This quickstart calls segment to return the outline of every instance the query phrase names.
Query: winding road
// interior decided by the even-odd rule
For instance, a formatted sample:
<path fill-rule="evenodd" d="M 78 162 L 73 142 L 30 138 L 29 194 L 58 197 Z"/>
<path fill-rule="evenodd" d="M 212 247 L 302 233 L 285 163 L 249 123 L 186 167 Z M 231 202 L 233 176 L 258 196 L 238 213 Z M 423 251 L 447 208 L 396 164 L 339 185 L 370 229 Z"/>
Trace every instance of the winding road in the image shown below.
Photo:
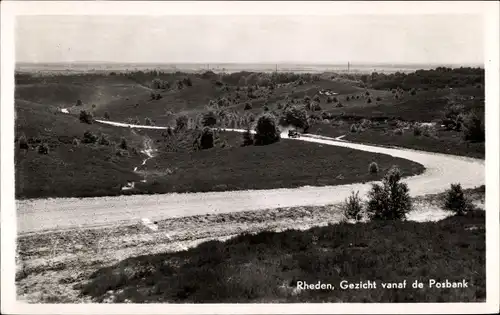
<path fill-rule="evenodd" d="M 134 223 L 146 217 L 153 220 L 205 214 L 236 212 L 284 207 L 333 204 L 344 201 L 352 190 L 359 190 L 361 195 L 365 195 L 371 187 L 370 183 L 316 187 L 308 186 L 290 189 L 253 190 L 199 193 L 175 193 L 156 195 L 139 195 L 87 198 L 66 198 L 17 200 L 18 234 L 69 229 L 80 227 L 93 227 Z M 391 148 L 359 144 L 316 135 L 303 135 L 290 141 L 305 141 L 348 148 L 389 155 L 414 161 L 425 166 L 426 171 L 419 175 L 405 178 L 412 196 L 440 193 L 449 188 L 450 183 L 461 183 L 463 188 L 473 188 L 485 184 L 485 164 L 484 160 L 398 148 Z M 169 127 L 132 125 L 99 120 L 97 122 L 116 126 L 145 129 L 165 129 Z M 239 129 L 225 129 L 229 131 L 245 132 Z M 281 135 L 286 139 L 286 131 Z"/>

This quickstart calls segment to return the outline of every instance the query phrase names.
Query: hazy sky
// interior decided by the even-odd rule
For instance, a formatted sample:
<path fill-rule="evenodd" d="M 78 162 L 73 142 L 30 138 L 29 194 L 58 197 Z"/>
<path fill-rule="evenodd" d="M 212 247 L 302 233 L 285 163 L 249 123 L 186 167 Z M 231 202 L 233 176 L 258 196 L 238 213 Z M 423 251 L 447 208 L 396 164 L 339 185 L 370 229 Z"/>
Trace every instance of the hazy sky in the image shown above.
<path fill-rule="evenodd" d="M 398 63 L 482 63 L 484 58 L 483 19 L 478 15 L 366 15 L 338 16 L 167 16 L 160 17 L 146 16 L 28 16 L 18 17 L 16 31 L 16 57 L 18 62 L 55 62 L 96 61 L 170 63 L 195 62 L 207 63 L 226 62 L 267 63 L 290 62 L 340 63 L 347 62 Z"/>

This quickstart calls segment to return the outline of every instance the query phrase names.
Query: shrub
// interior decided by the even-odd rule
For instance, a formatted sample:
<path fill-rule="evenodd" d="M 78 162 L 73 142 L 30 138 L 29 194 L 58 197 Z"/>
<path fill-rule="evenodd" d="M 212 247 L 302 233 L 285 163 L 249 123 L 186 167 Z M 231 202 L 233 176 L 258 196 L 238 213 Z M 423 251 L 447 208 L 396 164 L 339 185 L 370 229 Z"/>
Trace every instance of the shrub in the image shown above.
<path fill-rule="evenodd" d="M 186 115 L 181 115 L 176 118 L 176 125 L 175 130 L 178 131 L 182 130 L 187 129 L 188 125 L 189 119 Z"/>
<path fill-rule="evenodd" d="M 277 108 L 278 110 L 282 110 L 284 107 L 282 103 L 278 103 Z"/>
<path fill-rule="evenodd" d="M 339 102 L 336 106 L 338 108 L 342 108 L 343 106 L 343 104 Z"/>
<path fill-rule="evenodd" d="M 311 105 L 311 110 L 314 111 L 321 111 L 322 109 L 319 103 L 314 103 L 312 104 Z"/>
<path fill-rule="evenodd" d="M 93 132 L 87 130 L 86 132 L 85 130 L 82 141 L 84 143 L 96 143 L 98 139 L 98 137 L 92 133 Z"/>
<path fill-rule="evenodd" d="M 320 96 L 316 94 L 313 98 L 314 101 L 319 103 L 320 101 Z"/>
<path fill-rule="evenodd" d="M 248 102 L 246 103 L 245 104 L 244 110 L 248 110 L 252 109 L 252 107 L 251 103 Z"/>
<path fill-rule="evenodd" d="M 307 112 L 304 107 L 300 106 L 292 106 L 284 110 L 283 114 L 280 120 L 280 123 L 285 126 L 291 125 L 296 128 L 300 128 L 305 129 L 309 125 Z"/>
<path fill-rule="evenodd" d="M 243 134 L 243 141 L 242 146 L 249 146 L 254 144 L 254 142 L 250 129 L 247 129 Z"/>
<path fill-rule="evenodd" d="M 358 221 L 362 219 L 362 212 L 363 208 L 362 206 L 361 199 L 359 196 L 359 191 L 356 192 L 352 191 L 350 196 L 345 200 L 343 207 L 343 212 L 346 219 L 350 219 L 353 220 Z"/>
<path fill-rule="evenodd" d="M 376 101 L 381 101 L 381 97 L 376 97 Z"/>
<path fill-rule="evenodd" d="M 200 150 L 208 149 L 212 148 L 214 145 L 214 134 L 211 128 L 207 127 L 204 127 L 202 131 L 201 135 L 199 138 L 199 144 L 198 146 Z"/>
<path fill-rule="evenodd" d="M 352 133 L 356 133 L 357 132 L 357 128 L 355 124 L 352 124 L 350 128 L 350 132 Z"/>
<path fill-rule="evenodd" d="M 205 113 L 202 118 L 202 125 L 206 127 L 209 126 L 207 127 L 215 126 L 217 123 L 217 116 L 215 112 L 211 111 Z"/>
<path fill-rule="evenodd" d="M 466 211 L 470 209 L 471 205 L 469 200 L 466 199 L 464 192 L 461 186 L 458 182 L 457 184 L 451 184 L 450 189 L 446 191 L 444 199 L 444 208 L 448 210 L 452 211 L 457 215 L 463 215 Z"/>
<path fill-rule="evenodd" d="M 105 119 L 109 120 L 110 118 L 110 116 L 108 112 L 106 111 L 104 114 L 104 119 Z"/>
<path fill-rule="evenodd" d="M 106 146 L 110 144 L 110 142 L 105 134 L 103 134 L 99 137 L 98 142 L 101 145 L 106 145 Z"/>
<path fill-rule="evenodd" d="M 145 125 L 149 126 L 153 126 L 154 124 L 152 120 L 148 117 L 146 117 L 145 120 Z"/>
<path fill-rule="evenodd" d="M 327 103 L 332 103 L 333 101 L 333 97 L 329 96 L 327 98 Z"/>
<path fill-rule="evenodd" d="M 21 149 L 28 150 L 29 148 L 29 146 L 26 138 L 25 135 L 21 135 L 18 141 L 19 141 L 19 148 Z"/>
<path fill-rule="evenodd" d="M 350 97 L 348 95 L 346 98 L 346 101 L 349 101 L 350 99 Z"/>
<path fill-rule="evenodd" d="M 356 99 L 359 99 L 361 97 L 358 95 L 357 94 Z"/>
<path fill-rule="evenodd" d="M 420 126 L 416 125 L 413 128 L 413 132 L 414 136 L 421 136 L 422 134 L 422 128 Z"/>
<path fill-rule="evenodd" d="M 120 141 L 119 147 L 120 149 L 127 150 L 128 146 L 127 140 L 126 139 L 122 137 Z"/>
<path fill-rule="evenodd" d="M 256 133 L 254 137 L 254 145 L 266 145 L 274 143 L 280 141 L 280 131 L 276 123 L 276 120 L 274 116 L 269 114 L 265 114 L 259 117 L 255 131 Z"/>
<path fill-rule="evenodd" d="M 305 98 L 304 99 L 303 98 L 304 102 L 306 102 L 306 103 L 311 101 L 311 98 L 307 95 L 303 97 Z"/>
<path fill-rule="evenodd" d="M 371 98 L 368 98 L 367 101 L 368 104 L 372 102 Z"/>
<path fill-rule="evenodd" d="M 367 90 L 365 94 L 367 96 L 369 96 L 370 94 Z"/>
<path fill-rule="evenodd" d="M 474 142 L 485 142 L 485 134 L 484 117 L 480 117 L 477 113 L 472 112 L 465 116 L 463 122 L 464 130 L 463 132 L 465 140 L 468 140 Z"/>
<path fill-rule="evenodd" d="M 79 118 L 80 122 L 90 124 L 92 124 L 93 120 L 93 117 L 91 113 L 84 110 L 83 109 L 80 113 Z"/>
<path fill-rule="evenodd" d="M 339 102 L 338 101 L 337 97 L 333 97 L 333 101 L 335 102 Z"/>
<path fill-rule="evenodd" d="M 92 104 L 92 109 L 95 109 L 96 108 L 96 104 Z"/>
<path fill-rule="evenodd" d="M 368 194 L 369 198 L 367 211 L 371 219 L 380 220 L 401 220 L 406 218 L 406 214 L 411 210 L 412 205 L 407 184 L 400 182 L 401 178 L 401 171 L 396 167 L 392 167 L 384 178 L 382 185 L 377 184 L 373 184 L 371 189 Z"/>
<path fill-rule="evenodd" d="M 269 108 L 266 104 L 263 108 L 263 109 L 265 112 L 269 111 Z"/>
<path fill-rule="evenodd" d="M 75 138 L 74 138 L 72 142 L 72 145 L 75 146 L 79 146 L 80 144 L 80 143 L 79 139 Z"/>
<path fill-rule="evenodd" d="M 394 134 L 399 136 L 402 135 L 403 135 L 403 129 L 399 128 L 398 128 L 394 130 Z"/>
<path fill-rule="evenodd" d="M 375 174 L 379 172 L 379 168 L 377 163 L 375 162 L 371 162 L 369 165 L 369 173 L 371 174 Z"/>
<path fill-rule="evenodd" d="M 76 102 L 76 106 L 82 106 L 83 104 L 83 103 L 79 98 Z"/>
<path fill-rule="evenodd" d="M 49 152 L 49 146 L 45 143 L 40 144 L 37 148 L 37 152 L 40 154 L 48 154 Z"/>
<path fill-rule="evenodd" d="M 187 77 L 185 78 L 184 78 L 182 82 L 187 86 L 190 87 L 192 86 L 192 82 L 191 78 Z"/>

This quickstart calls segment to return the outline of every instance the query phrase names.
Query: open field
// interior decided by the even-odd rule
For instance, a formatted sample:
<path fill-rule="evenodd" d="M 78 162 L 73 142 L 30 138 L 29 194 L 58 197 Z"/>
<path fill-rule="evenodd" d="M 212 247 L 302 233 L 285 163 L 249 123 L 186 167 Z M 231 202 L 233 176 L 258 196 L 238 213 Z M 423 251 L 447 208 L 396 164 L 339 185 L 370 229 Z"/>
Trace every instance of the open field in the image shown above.
<path fill-rule="evenodd" d="M 103 302 L 304 302 L 415 302 L 482 301 L 485 297 L 485 245 L 484 212 L 479 210 L 465 217 L 447 217 L 451 214 L 440 209 L 441 195 L 431 195 L 414 199 L 414 210 L 408 214 L 410 220 L 432 222 L 376 222 L 352 224 L 338 224 L 343 217 L 338 205 L 271 209 L 263 211 L 202 215 L 157 221 L 158 231 L 151 231 L 139 221 L 134 225 L 102 229 L 85 229 L 18 237 L 18 269 L 16 276 L 19 299 L 30 302 L 58 303 Z M 295 289 L 297 280 L 312 282 L 319 280 L 337 285 L 341 278 L 353 281 L 372 279 L 379 281 L 421 280 L 426 282 L 430 278 L 469 281 L 469 289 L 453 289 L 398 290 L 396 295 L 389 290 L 337 291 L 301 291 Z M 466 191 L 466 195 L 482 208 L 484 204 L 484 187 Z M 204 279 L 202 286 L 198 279 Z"/>

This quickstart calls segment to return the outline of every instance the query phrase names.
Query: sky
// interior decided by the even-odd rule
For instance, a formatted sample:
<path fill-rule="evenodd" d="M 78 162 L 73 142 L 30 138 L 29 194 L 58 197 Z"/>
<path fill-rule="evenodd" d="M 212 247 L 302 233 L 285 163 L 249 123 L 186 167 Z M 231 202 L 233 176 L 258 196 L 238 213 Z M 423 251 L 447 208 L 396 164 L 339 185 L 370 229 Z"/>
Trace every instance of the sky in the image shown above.
<path fill-rule="evenodd" d="M 480 15 L 442 15 L 354 15 L 324 16 L 99 16 L 22 16 L 17 18 L 15 34 L 17 62 L 51 63 L 56 62 L 182 63 L 320 63 L 335 64 L 347 62 L 403 64 L 407 63 L 426 64 L 480 64 L 484 62 L 484 38 L 483 21 Z"/>

